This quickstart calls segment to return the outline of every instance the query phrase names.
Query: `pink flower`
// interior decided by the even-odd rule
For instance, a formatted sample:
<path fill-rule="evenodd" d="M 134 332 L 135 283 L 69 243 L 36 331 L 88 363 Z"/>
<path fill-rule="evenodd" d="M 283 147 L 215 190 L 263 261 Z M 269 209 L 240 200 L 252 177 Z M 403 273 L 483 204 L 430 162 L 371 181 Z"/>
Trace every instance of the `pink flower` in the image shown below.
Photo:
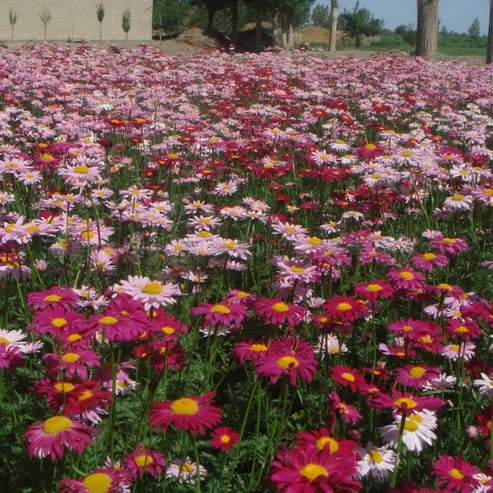
<path fill-rule="evenodd" d="M 205 328 L 210 327 L 215 328 L 219 326 L 235 329 L 239 329 L 242 322 L 248 315 L 248 310 L 246 306 L 242 304 L 222 303 L 212 304 L 206 303 L 202 303 L 192 309 L 191 313 L 193 316 L 204 315 L 202 326 Z"/>
<path fill-rule="evenodd" d="M 352 322 L 367 315 L 367 309 L 364 302 L 353 297 L 339 296 L 335 296 L 325 302 L 323 306 L 325 312 L 330 319 L 340 321 L 344 323 L 347 322 Z"/>
<path fill-rule="evenodd" d="M 234 445 L 238 442 L 240 435 L 229 427 L 219 427 L 214 430 L 211 436 L 211 445 L 215 448 L 225 451 L 229 451 L 233 445 Z"/>
<path fill-rule="evenodd" d="M 433 463 L 434 468 L 432 474 L 439 476 L 438 483 L 441 485 L 445 485 L 449 489 L 463 493 L 469 493 L 480 484 L 480 480 L 474 477 L 479 471 L 476 467 L 463 460 L 461 456 L 453 458 L 453 457 L 447 455 L 441 455 L 438 460 Z"/>
<path fill-rule="evenodd" d="M 161 453 L 147 449 L 143 449 L 139 443 L 136 447 L 135 452 L 128 454 L 124 461 L 124 466 L 126 470 L 128 470 L 133 479 L 142 479 L 144 473 L 147 473 L 154 478 L 155 478 L 163 472 L 163 469 L 166 465 L 165 458 Z"/>
<path fill-rule="evenodd" d="M 272 325 L 280 325 L 287 323 L 290 328 L 295 328 L 301 323 L 305 314 L 305 309 L 298 305 L 285 303 L 281 298 L 263 298 L 256 302 L 253 307 L 256 314 Z"/>
<path fill-rule="evenodd" d="M 31 458 L 43 458 L 49 456 L 53 463 L 58 458 L 62 458 L 66 447 L 71 449 L 81 454 L 86 446 L 90 445 L 95 432 L 93 428 L 81 422 L 72 420 L 65 416 L 54 416 L 42 422 L 31 425 L 25 433 L 25 436 L 28 442 L 28 453 Z"/>
<path fill-rule="evenodd" d="M 37 292 L 32 292 L 27 295 L 27 305 L 34 310 L 40 310 L 57 305 L 63 306 L 68 308 L 70 306 L 77 306 L 77 301 L 79 297 L 70 289 L 64 288 L 57 286 L 53 286 L 52 288 Z"/>

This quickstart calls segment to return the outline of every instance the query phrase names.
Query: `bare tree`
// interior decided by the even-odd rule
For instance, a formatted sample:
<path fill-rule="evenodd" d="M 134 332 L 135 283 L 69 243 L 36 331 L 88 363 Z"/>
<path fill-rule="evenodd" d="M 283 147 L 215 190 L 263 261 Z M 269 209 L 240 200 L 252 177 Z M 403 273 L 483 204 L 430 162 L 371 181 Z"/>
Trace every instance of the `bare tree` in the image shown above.
<path fill-rule="evenodd" d="M 14 38 L 14 27 L 17 21 L 17 15 L 16 11 L 12 9 L 12 6 L 9 10 L 9 22 L 11 26 L 11 38 L 12 42 Z"/>
<path fill-rule="evenodd" d="M 336 51 L 337 31 L 337 25 L 339 9 L 339 0 L 331 0 L 331 28 L 330 32 L 329 51 Z"/>
<path fill-rule="evenodd" d="M 439 22 L 438 18 L 439 0 L 417 0 L 417 22 L 416 45 L 416 55 L 421 56 L 427 59 L 431 59 L 435 57 L 437 52 L 438 26 Z"/>
<path fill-rule="evenodd" d="M 493 63 L 493 0 L 490 0 L 489 26 L 488 33 L 487 50 L 486 63 L 489 64 Z"/>
<path fill-rule="evenodd" d="M 52 16 L 51 12 L 49 8 L 45 6 L 41 10 L 39 14 L 39 17 L 44 27 L 44 41 L 46 41 L 47 37 L 47 24 L 52 20 Z"/>

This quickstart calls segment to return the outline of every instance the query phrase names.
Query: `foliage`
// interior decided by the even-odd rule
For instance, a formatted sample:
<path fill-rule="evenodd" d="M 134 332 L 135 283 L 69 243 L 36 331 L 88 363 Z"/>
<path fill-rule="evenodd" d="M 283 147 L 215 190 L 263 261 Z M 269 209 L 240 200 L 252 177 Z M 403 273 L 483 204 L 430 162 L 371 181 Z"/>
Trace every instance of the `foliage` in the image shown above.
<path fill-rule="evenodd" d="M 131 26 L 131 13 L 129 9 L 127 9 L 123 11 L 122 16 L 122 28 L 126 36 L 127 37 L 129 30 L 130 32 Z"/>
<path fill-rule="evenodd" d="M 317 4 L 312 10 L 311 19 L 311 23 L 316 26 L 320 26 L 330 30 L 331 22 L 330 13 L 330 9 L 328 5 Z"/>
<path fill-rule="evenodd" d="M 361 45 L 361 41 L 363 36 L 369 37 L 378 35 L 381 31 L 383 27 L 383 20 L 374 18 L 372 13 L 368 9 L 359 7 L 359 0 L 356 3 L 352 11 L 344 10 L 339 19 L 341 29 L 347 32 L 351 36 L 355 38 L 355 44 L 358 49 Z"/>
<path fill-rule="evenodd" d="M 96 5 L 96 12 L 97 18 L 99 23 L 102 23 L 104 19 L 105 13 L 105 7 L 103 3 L 101 1 L 100 3 Z"/>
<path fill-rule="evenodd" d="M 16 24 L 17 20 L 17 15 L 16 11 L 12 8 L 10 8 L 9 11 L 9 22 L 12 27 Z"/>
<path fill-rule="evenodd" d="M 412 24 L 406 25 L 402 24 L 397 27 L 394 32 L 395 34 L 400 36 L 405 43 L 411 46 L 415 46 L 416 40 L 416 30 Z"/>
<path fill-rule="evenodd" d="M 480 36 L 480 25 L 479 18 L 475 18 L 472 23 L 468 30 L 468 33 L 471 38 L 471 39 L 474 43 Z"/>
<path fill-rule="evenodd" d="M 153 7 L 153 29 L 162 29 L 167 35 L 171 35 L 183 31 L 184 22 L 190 14 L 191 4 L 189 0 L 158 0 Z"/>

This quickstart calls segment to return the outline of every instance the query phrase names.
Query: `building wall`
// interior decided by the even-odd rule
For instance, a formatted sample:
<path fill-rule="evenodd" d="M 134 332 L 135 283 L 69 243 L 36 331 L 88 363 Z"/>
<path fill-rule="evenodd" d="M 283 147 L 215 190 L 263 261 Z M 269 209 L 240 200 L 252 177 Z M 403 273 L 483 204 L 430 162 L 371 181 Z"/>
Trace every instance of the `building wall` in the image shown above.
<path fill-rule="evenodd" d="M 99 24 L 96 13 L 96 6 L 100 0 L 0 0 L 0 40 L 11 40 L 11 26 L 9 22 L 9 11 L 11 7 L 17 13 L 17 21 L 14 26 L 14 40 L 44 40 L 44 26 L 40 18 L 40 13 L 44 7 L 48 8 L 52 17 L 51 21 L 47 24 L 47 40 L 66 40 L 70 38 L 81 38 L 88 41 L 93 40 L 99 40 Z M 128 34 L 128 39 L 137 40 L 150 40 L 152 36 L 152 0 L 102 0 L 105 7 L 105 14 L 102 24 L 102 40 L 121 40 L 125 38 L 125 34 L 122 28 L 122 14 L 124 10 L 129 9 L 131 14 L 131 28 Z"/>

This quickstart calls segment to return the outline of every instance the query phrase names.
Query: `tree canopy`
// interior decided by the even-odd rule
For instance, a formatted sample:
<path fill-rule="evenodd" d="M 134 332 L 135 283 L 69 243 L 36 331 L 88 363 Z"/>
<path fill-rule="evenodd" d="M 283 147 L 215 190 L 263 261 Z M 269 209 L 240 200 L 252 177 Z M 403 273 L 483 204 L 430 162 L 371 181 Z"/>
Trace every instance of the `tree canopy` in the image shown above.
<path fill-rule="evenodd" d="M 344 12 L 340 16 L 340 22 L 341 28 L 347 32 L 351 36 L 355 38 L 355 43 L 358 49 L 361 45 L 362 36 L 374 36 L 379 34 L 383 28 L 384 23 L 383 20 L 374 18 L 372 13 L 367 8 L 360 8 L 359 4 L 359 0 L 357 0 L 354 8 L 351 12 L 344 8 Z"/>

